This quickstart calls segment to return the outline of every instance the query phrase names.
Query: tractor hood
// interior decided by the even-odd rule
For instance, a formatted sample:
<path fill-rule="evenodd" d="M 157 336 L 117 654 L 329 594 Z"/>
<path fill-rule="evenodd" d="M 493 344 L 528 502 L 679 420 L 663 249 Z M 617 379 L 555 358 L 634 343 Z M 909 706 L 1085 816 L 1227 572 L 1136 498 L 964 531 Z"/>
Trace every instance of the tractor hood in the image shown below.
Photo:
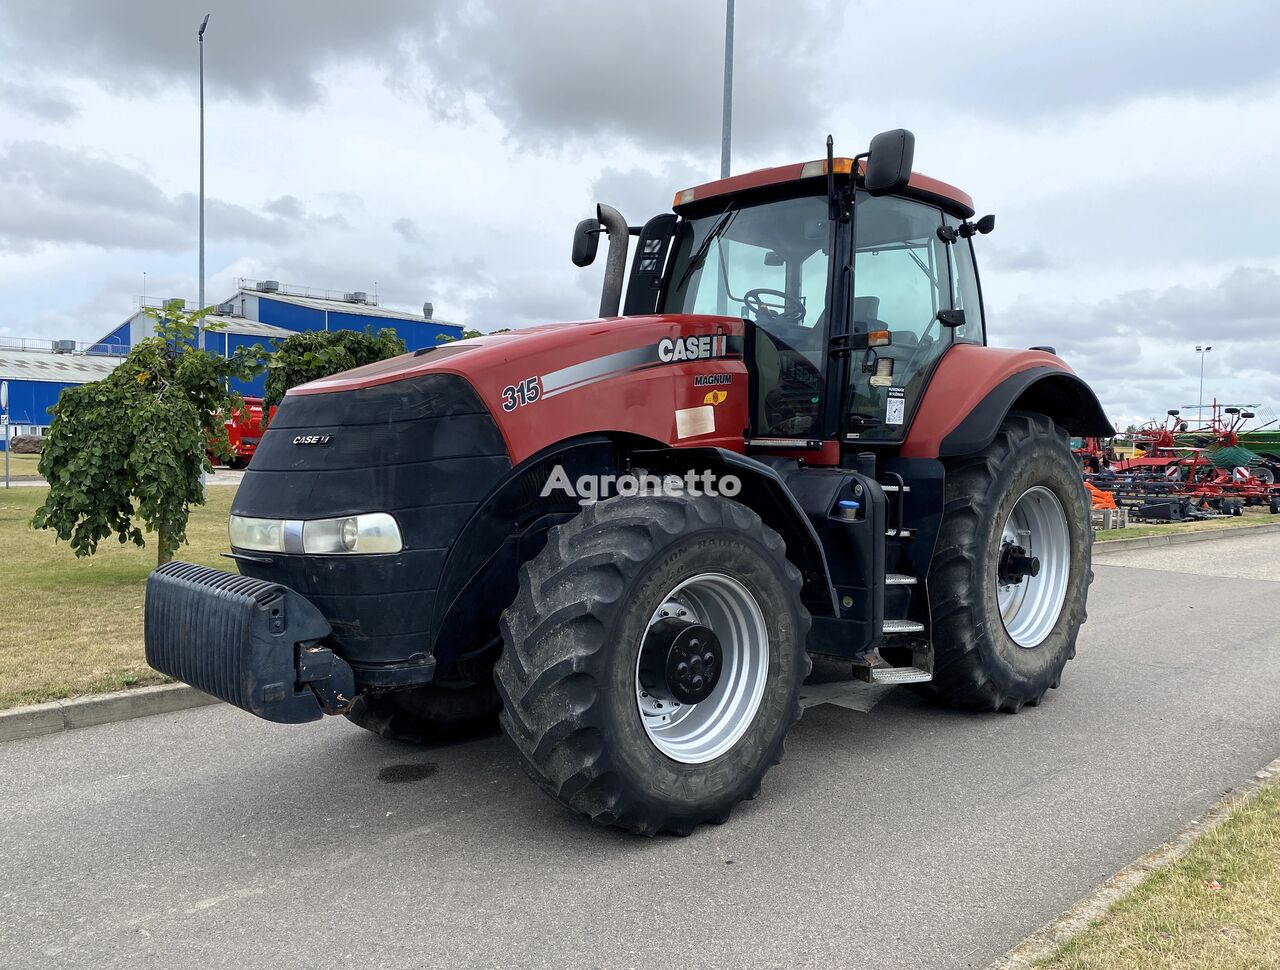
<path fill-rule="evenodd" d="M 318 395 L 360 391 L 435 374 L 452 374 L 467 382 L 497 421 L 514 464 L 567 436 L 596 432 L 638 434 L 659 442 L 743 449 L 747 391 L 743 352 L 743 320 L 729 316 L 657 314 L 538 326 L 454 342 L 348 371 L 289 390 L 286 401 Z M 691 409 L 716 407 L 713 414 L 679 415 Z M 710 397 L 710 387 L 721 388 L 720 397 Z"/>
<path fill-rule="evenodd" d="M 458 592 L 448 577 L 476 572 L 446 570 L 455 547 L 466 556 L 486 545 L 466 529 L 509 528 L 520 512 L 481 515 L 479 509 L 513 479 L 514 470 L 548 448 L 601 432 L 617 440 L 744 449 L 747 385 L 742 356 L 742 320 L 702 316 L 653 316 L 616 318 L 535 328 L 461 341 L 353 370 L 290 390 L 276 412 L 233 501 L 231 513 L 244 519 L 283 522 L 281 546 L 270 551 L 232 547 L 243 575 L 283 584 L 306 598 L 333 628 L 327 641 L 363 685 L 391 686 L 429 681 L 435 669 L 432 645 Z M 398 525 L 403 547 L 393 553 L 355 554 L 306 549 L 307 525 L 370 513 L 389 514 Z"/>

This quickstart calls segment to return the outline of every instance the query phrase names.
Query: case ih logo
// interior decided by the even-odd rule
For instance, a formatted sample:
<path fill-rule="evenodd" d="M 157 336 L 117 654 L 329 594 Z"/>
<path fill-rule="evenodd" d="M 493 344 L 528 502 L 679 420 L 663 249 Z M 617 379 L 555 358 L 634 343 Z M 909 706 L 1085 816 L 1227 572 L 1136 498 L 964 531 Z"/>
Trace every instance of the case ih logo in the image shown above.
<path fill-rule="evenodd" d="M 322 435 L 303 435 L 295 436 L 292 443 L 296 446 L 326 446 L 330 444 L 334 436 L 330 434 Z"/>
<path fill-rule="evenodd" d="M 703 335 L 676 339 L 664 338 L 657 343 L 657 358 L 664 363 L 679 361 L 724 357 L 728 351 L 728 338 L 724 335 Z"/>

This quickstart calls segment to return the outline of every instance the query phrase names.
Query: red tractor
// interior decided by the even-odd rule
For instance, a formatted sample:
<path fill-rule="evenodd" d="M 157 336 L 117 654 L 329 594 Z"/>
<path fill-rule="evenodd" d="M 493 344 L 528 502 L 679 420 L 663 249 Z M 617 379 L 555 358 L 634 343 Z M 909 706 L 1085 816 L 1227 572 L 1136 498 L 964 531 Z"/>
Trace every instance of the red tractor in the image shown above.
<path fill-rule="evenodd" d="M 944 704 L 1014 713 L 1057 687 L 1085 617 L 1092 537 L 1085 493 L 1068 437 L 1113 434 L 1094 394 L 1051 349 L 988 348 L 972 239 L 994 226 L 958 188 L 911 172 L 914 137 L 900 129 L 878 135 L 859 158 L 827 158 L 721 179 L 677 193 L 672 210 L 634 229 L 606 205 L 575 231 L 573 261 L 591 263 L 602 233 L 609 243 L 599 320 L 531 327 L 430 348 L 297 387 L 284 398 L 233 501 L 229 539 L 239 575 L 174 561 L 151 575 L 146 604 L 146 650 L 151 665 L 270 721 L 301 722 L 337 713 L 385 737 L 432 742 L 487 728 L 499 719 L 529 773 L 555 800 L 597 821 L 652 835 L 724 820 L 780 758 L 814 654 L 841 659 L 869 682 L 909 685 Z M 624 293 L 629 236 L 639 236 Z"/>

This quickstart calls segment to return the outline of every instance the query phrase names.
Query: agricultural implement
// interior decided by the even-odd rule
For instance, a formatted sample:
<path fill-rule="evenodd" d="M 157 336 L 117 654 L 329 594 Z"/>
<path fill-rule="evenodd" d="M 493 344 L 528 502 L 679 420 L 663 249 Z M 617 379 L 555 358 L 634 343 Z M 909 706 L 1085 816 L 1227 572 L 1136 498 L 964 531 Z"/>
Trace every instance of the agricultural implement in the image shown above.
<path fill-rule="evenodd" d="M 1075 451 L 1082 458 L 1088 482 L 1112 491 L 1140 516 L 1165 517 L 1162 507 L 1175 502 L 1180 504 L 1179 516 L 1209 512 L 1240 516 L 1246 506 L 1268 505 L 1272 512 L 1280 512 L 1280 457 L 1274 452 L 1249 450 L 1242 441 L 1271 444 L 1263 429 L 1242 432 L 1243 425 L 1257 415 L 1244 407 L 1220 406 L 1214 401 L 1208 421 L 1193 428 L 1177 409 L 1168 411 L 1163 422 L 1150 422 L 1132 434 L 1129 443 L 1137 449 L 1134 457 L 1119 459 L 1112 440 L 1086 438 Z"/>
<path fill-rule="evenodd" d="M 1014 713 L 1058 686 L 1085 617 L 1092 537 L 1083 485 L 1067 436 L 1113 434 L 1094 394 L 1051 349 L 988 348 L 973 242 L 995 226 L 960 189 L 910 171 L 915 139 L 903 129 L 878 135 L 858 158 L 827 157 L 731 177 L 678 192 L 671 209 L 634 228 L 606 204 L 574 231 L 573 262 L 591 264 L 602 236 L 609 241 L 599 319 L 485 335 L 381 362 L 291 389 L 262 439 L 232 505 L 229 543 L 239 574 L 174 562 L 151 574 L 146 605 L 146 652 L 151 665 L 271 721 L 303 722 L 333 713 L 386 737 L 435 742 L 501 724 L 528 772 L 558 802 L 597 821 L 648 834 L 726 820 L 735 803 L 755 796 L 801 711 L 799 693 L 814 653 L 846 661 L 868 682 L 908 685 L 940 703 Z"/>

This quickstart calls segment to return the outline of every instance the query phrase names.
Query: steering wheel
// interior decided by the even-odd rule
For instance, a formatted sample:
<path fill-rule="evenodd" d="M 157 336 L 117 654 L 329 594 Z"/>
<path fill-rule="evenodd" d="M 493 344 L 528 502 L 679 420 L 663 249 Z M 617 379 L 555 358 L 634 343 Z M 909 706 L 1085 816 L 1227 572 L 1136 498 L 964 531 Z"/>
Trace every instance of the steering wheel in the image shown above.
<path fill-rule="evenodd" d="M 802 301 L 779 290 L 766 288 L 756 288 L 746 292 L 741 300 L 744 306 L 755 315 L 757 321 L 767 321 L 793 327 L 802 326 L 805 315 L 805 307 Z M 781 301 L 781 306 L 769 304 L 762 298 L 766 296 L 773 297 Z"/>

